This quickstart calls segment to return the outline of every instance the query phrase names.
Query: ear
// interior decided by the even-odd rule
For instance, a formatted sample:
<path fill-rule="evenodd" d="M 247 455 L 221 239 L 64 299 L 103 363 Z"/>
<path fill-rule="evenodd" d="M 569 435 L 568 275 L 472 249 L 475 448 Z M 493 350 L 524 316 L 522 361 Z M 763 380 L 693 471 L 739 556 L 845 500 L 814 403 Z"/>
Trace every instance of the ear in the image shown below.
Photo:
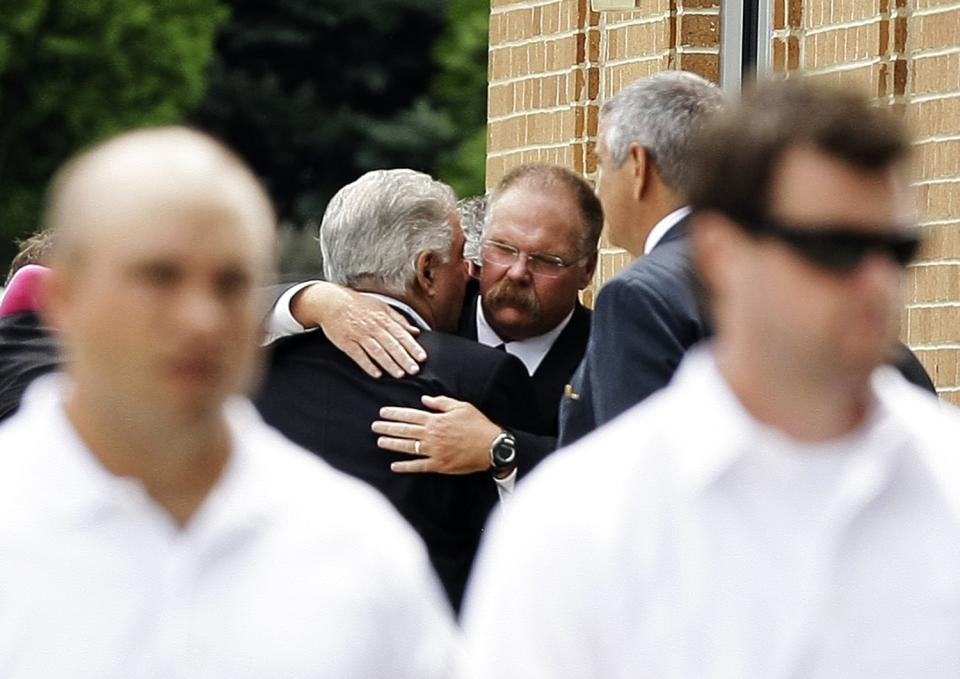
<path fill-rule="evenodd" d="M 417 256 L 416 265 L 416 283 L 422 293 L 425 297 L 432 297 L 436 295 L 437 273 L 437 268 L 442 262 L 440 257 L 434 251 L 424 251 Z"/>
<path fill-rule="evenodd" d="M 593 278 L 598 261 L 598 252 L 594 251 L 589 257 L 581 271 L 581 278 L 577 288 L 581 290 L 589 285 Z"/>
<path fill-rule="evenodd" d="M 649 174 L 653 166 L 648 151 L 641 144 L 633 143 L 630 147 L 625 162 L 630 164 L 631 174 L 633 185 L 633 198 L 638 201 L 649 188 L 650 183 L 649 178 Z"/>

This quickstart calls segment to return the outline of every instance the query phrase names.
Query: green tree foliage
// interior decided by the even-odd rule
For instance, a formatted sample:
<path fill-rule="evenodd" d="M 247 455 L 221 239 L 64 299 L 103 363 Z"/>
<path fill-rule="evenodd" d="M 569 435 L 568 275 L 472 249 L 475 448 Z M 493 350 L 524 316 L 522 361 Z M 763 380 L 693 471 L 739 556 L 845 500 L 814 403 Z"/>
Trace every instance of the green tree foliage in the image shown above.
<path fill-rule="evenodd" d="M 36 229 L 44 188 L 56 167 L 79 148 L 122 129 L 136 126 L 175 122 L 200 99 L 204 90 L 206 69 L 212 57 L 215 33 L 228 13 L 219 0 L 1 0 L 0 5 L 0 249 L 0 262 L 8 261 L 12 250 L 11 238 Z"/>
<path fill-rule="evenodd" d="M 318 221 L 331 194 L 369 168 L 405 166 L 432 172 L 439 150 L 450 146 L 457 132 L 448 117 L 431 101 L 430 88 L 437 69 L 430 54 L 444 21 L 445 0 L 277 0 L 268 4 L 255 0 L 231 0 L 232 19 L 220 33 L 208 94 L 194 117 L 195 123 L 225 139 L 248 160 L 268 186 L 282 219 L 299 225 Z"/>
<path fill-rule="evenodd" d="M 433 89 L 440 108 L 449 118 L 456 132 L 455 142 L 442 152 L 438 162 L 437 173 L 463 197 L 480 194 L 484 189 L 486 147 L 487 65 L 489 18 L 489 0 L 450 0 L 447 26 L 435 49 L 435 58 L 440 68 Z"/>

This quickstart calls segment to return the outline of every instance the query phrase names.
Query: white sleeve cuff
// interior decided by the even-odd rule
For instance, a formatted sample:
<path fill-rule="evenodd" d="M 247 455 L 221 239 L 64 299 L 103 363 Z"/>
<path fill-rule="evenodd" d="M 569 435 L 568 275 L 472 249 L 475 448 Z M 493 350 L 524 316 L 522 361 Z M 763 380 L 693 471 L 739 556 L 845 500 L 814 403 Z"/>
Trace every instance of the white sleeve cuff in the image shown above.
<path fill-rule="evenodd" d="M 293 297 L 301 290 L 319 281 L 311 280 L 294 285 L 285 291 L 278 299 L 272 308 L 268 316 L 262 345 L 267 346 L 278 339 L 291 335 L 300 334 L 307 331 L 294 317 L 290 308 Z"/>
<path fill-rule="evenodd" d="M 515 469 L 506 477 L 502 478 L 492 477 L 496 485 L 500 501 L 502 504 L 506 504 L 513 495 L 517 478 L 517 469 Z"/>

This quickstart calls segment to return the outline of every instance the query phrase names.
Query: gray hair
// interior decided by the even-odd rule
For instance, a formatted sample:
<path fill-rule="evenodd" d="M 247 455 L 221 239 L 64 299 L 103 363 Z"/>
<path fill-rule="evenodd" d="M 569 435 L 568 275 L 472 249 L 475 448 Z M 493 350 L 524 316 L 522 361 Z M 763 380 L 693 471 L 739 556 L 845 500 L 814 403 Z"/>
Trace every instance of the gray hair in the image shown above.
<path fill-rule="evenodd" d="M 707 116 L 721 108 L 724 102 L 722 91 L 712 83 L 690 72 L 678 71 L 666 71 L 633 82 L 603 104 L 601 111 L 601 131 L 606 148 L 616 166 L 620 167 L 628 155 L 631 144 L 639 144 L 649 153 L 665 184 L 676 192 L 686 189 L 686 160 L 689 144 Z"/>
<path fill-rule="evenodd" d="M 462 199 L 457 204 L 457 209 L 465 239 L 464 258 L 478 263 L 480 259 L 480 247 L 483 235 L 484 223 L 487 207 L 488 196 L 486 194 Z"/>
<path fill-rule="evenodd" d="M 373 281 L 391 293 L 404 294 L 415 280 L 417 256 L 426 251 L 436 252 L 445 262 L 454 241 L 449 218 L 456 208 L 455 195 L 450 187 L 422 173 L 406 169 L 370 171 L 338 191 L 327 206 L 320 229 L 320 242 L 327 281 L 349 287 L 357 287 Z"/>

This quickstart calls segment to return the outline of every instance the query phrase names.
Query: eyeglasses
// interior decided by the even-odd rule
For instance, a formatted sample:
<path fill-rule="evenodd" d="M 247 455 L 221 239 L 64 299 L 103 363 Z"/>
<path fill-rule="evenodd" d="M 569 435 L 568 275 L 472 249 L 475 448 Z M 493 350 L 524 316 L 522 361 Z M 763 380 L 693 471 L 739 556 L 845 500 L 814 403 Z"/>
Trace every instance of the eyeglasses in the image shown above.
<path fill-rule="evenodd" d="M 529 254 L 524 253 L 529 271 L 534 275 L 550 278 L 557 277 L 566 269 L 578 264 L 586 259 L 590 255 L 585 255 L 571 261 L 567 261 L 555 255 L 537 253 Z M 512 245 L 492 240 L 486 240 L 481 243 L 480 253 L 483 260 L 488 263 L 497 266 L 510 267 L 516 262 L 521 254 L 520 250 Z"/>
<path fill-rule="evenodd" d="M 774 239 L 787 245 L 810 263 L 825 270 L 840 274 L 851 273 L 861 265 L 869 253 L 885 254 L 902 267 L 910 263 L 916 254 L 921 242 L 919 235 L 911 229 L 905 227 L 895 231 L 879 231 L 869 232 L 841 224 L 833 225 L 819 225 L 815 228 L 791 226 L 769 219 L 751 225 L 755 236 Z"/>

